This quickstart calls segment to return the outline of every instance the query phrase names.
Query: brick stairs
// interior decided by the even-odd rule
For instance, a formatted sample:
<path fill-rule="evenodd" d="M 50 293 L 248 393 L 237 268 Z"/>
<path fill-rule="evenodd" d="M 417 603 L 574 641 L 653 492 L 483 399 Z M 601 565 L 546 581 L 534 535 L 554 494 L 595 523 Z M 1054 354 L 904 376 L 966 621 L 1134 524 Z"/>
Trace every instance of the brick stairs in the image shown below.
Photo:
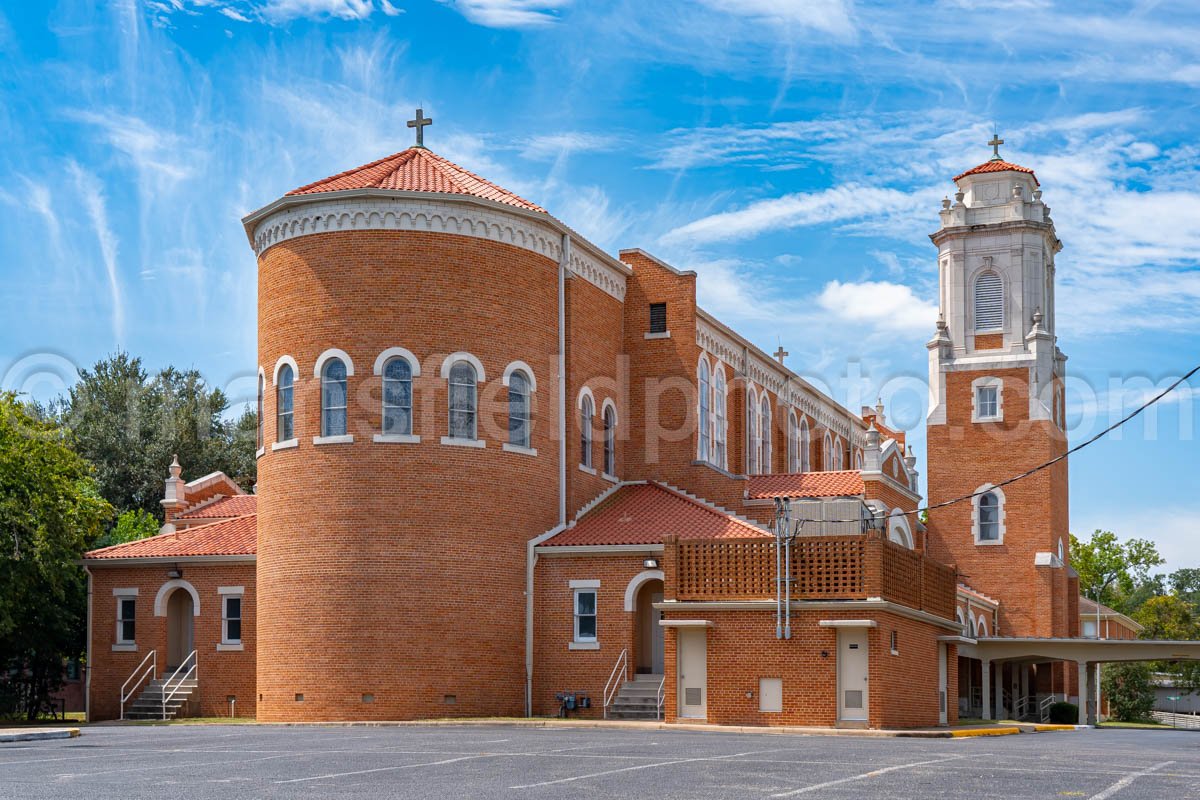
<path fill-rule="evenodd" d="M 164 690 L 165 679 L 151 680 L 130 706 L 124 710 L 124 719 L 129 720 L 163 720 L 163 694 L 170 694 L 170 689 Z M 186 705 L 198 686 L 198 682 L 195 678 L 184 680 L 177 679 L 171 684 L 171 689 L 178 688 L 166 703 L 166 719 L 175 719 Z"/>
<path fill-rule="evenodd" d="M 660 684 L 663 678 L 662 674 L 637 674 L 633 680 L 623 683 L 608 711 L 608 719 L 641 720 L 655 720 L 659 719 L 657 700 Z"/>

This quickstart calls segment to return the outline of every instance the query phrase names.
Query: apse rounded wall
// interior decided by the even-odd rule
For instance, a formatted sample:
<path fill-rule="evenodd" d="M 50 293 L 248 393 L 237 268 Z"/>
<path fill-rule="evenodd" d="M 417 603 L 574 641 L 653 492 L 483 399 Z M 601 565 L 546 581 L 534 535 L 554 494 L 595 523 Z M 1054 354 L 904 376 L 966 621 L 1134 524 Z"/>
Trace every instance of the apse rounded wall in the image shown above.
<path fill-rule="evenodd" d="M 282 239 L 259 252 L 259 362 L 265 375 L 263 446 L 258 465 L 258 718 L 265 721 L 367 719 L 520 714 L 524 703 L 525 542 L 557 522 L 558 447 L 556 442 L 557 264 L 551 257 L 520 246 L 471 235 L 405 230 L 344 230 Z M 410 361 L 412 427 L 406 435 L 383 430 L 383 369 L 391 356 Z M 477 436 L 451 436 L 448 408 L 452 364 L 462 361 L 477 373 Z M 322 431 L 321 366 L 335 357 L 345 365 L 346 431 Z M 509 391 L 515 372 L 527 373 L 532 426 L 528 443 L 513 445 L 509 425 Z M 280 440 L 276 385 L 289 368 L 295 376 L 291 440 Z"/>

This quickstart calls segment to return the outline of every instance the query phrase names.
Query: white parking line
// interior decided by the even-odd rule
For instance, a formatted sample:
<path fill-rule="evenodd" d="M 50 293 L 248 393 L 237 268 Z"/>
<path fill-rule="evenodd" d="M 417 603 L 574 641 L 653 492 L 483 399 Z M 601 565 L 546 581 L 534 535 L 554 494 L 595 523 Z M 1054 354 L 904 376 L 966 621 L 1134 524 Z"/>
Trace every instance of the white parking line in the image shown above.
<path fill-rule="evenodd" d="M 474 759 L 490 757 L 495 754 L 480 754 L 437 761 L 393 766 L 330 774 L 301 778 L 273 781 L 277 784 L 287 784 L 320 780 L 388 771 L 394 771 L 422 767 L 444 765 Z"/>
<path fill-rule="evenodd" d="M 969 754 L 899 765 L 883 768 L 866 773 L 825 782 L 771 795 L 772 798 L 784 798 L 817 791 L 835 786 L 875 777 L 892 772 L 927 765 L 974 757 L 980 757 L 987 754 Z"/>
<path fill-rule="evenodd" d="M 672 760 L 632 766 L 565 778 L 509 787 L 511 789 L 526 789 L 566 783 L 614 774 L 679 764 L 729 759 L 766 752 L 774 752 L 778 749 L 765 751 L 752 751 L 721 756 L 699 757 Z"/>
<path fill-rule="evenodd" d="M 1106 789 L 1099 793 L 1092 796 L 1089 800 L 1105 800 L 1129 785 L 1138 778 L 1152 773 L 1176 762 L 1173 761 L 1166 761 L 1151 766 L 1139 771 L 1128 774 Z"/>

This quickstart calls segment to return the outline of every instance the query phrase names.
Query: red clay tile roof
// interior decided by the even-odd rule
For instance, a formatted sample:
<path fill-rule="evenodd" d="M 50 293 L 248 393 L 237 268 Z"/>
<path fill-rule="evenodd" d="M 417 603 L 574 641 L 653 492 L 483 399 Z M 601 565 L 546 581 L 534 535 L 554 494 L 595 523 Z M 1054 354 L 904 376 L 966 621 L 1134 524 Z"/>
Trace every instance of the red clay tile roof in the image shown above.
<path fill-rule="evenodd" d="M 413 147 L 401 152 L 295 189 L 286 194 L 290 196 L 354 189 L 373 188 L 409 191 L 469 195 L 532 211 L 545 213 L 544 209 L 424 148 Z"/>
<path fill-rule="evenodd" d="M 583 515 L 573 526 L 543 543 L 547 546 L 659 544 L 665 534 L 675 534 L 684 539 L 750 538 L 769 536 L 767 532 L 750 523 L 691 498 L 676 490 L 654 483 L 623 485 Z"/>
<path fill-rule="evenodd" d="M 257 495 L 236 495 L 222 498 L 177 515 L 177 519 L 185 520 L 200 519 L 216 519 L 238 517 L 256 513 Z"/>
<path fill-rule="evenodd" d="M 863 494 L 865 489 L 861 473 L 856 470 L 755 475 L 748 476 L 747 491 L 747 499 L 769 499 L 777 497 L 826 497 L 859 496 Z"/>
<path fill-rule="evenodd" d="M 976 174 L 1007 171 L 1015 171 L 1025 173 L 1032 176 L 1036 185 L 1041 185 L 1032 169 L 1001 160 L 991 160 L 961 173 L 953 178 L 956 182 L 962 178 L 971 175 Z"/>
<path fill-rule="evenodd" d="M 257 520 L 256 513 L 232 519 L 180 530 L 174 533 L 154 535 L 148 538 L 91 551 L 85 554 L 84 559 L 112 560 L 142 558 L 178 558 L 192 556 L 256 555 L 257 535 Z"/>

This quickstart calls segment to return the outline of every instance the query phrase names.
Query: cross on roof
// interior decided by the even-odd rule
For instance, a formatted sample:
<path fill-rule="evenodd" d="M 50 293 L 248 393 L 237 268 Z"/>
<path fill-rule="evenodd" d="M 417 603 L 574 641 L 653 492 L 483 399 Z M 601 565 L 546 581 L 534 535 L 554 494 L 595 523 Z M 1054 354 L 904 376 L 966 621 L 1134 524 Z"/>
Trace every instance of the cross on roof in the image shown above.
<path fill-rule="evenodd" d="M 423 111 L 419 106 L 416 110 L 416 115 L 415 119 L 407 121 L 407 127 L 416 129 L 416 147 L 423 147 L 423 128 L 433 123 L 432 118 L 427 118 L 423 116 Z"/>
<path fill-rule="evenodd" d="M 780 364 L 784 364 L 784 359 L 790 354 L 780 345 L 776 352 L 772 355 L 778 360 Z"/>
<path fill-rule="evenodd" d="M 999 137 L 998 132 L 995 132 L 993 138 L 988 143 L 988 145 L 993 147 L 994 151 L 993 161 L 998 161 L 1002 160 L 999 151 L 999 146 L 1005 143 L 1003 139 Z"/>

